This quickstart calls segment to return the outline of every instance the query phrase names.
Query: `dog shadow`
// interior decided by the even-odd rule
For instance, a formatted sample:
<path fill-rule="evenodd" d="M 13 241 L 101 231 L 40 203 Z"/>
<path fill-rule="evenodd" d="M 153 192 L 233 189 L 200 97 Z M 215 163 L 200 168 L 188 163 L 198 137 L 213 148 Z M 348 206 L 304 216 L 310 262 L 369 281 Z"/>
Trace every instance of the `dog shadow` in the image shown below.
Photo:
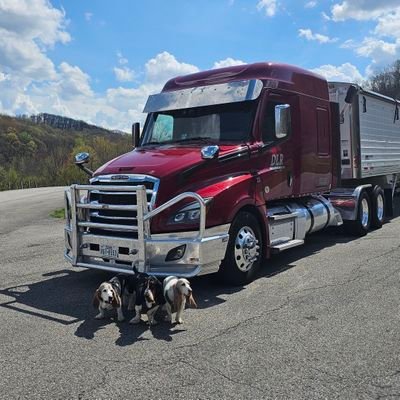
<path fill-rule="evenodd" d="M 66 326 L 79 324 L 74 333 L 76 337 L 92 340 L 98 332 L 104 329 L 110 324 L 117 324 L 119 331 L 119 336 L 115 343 L 119 346 L 126 346 L 139 341 L 149 340 L 144 333 L 149 331 L 155 339 L 170 342 L 176 334 L 186 331 L 163 321 L 164 311 L 157 311 L 158 326 L 149 326 L 145 321 L 147 316 L 142 316 L 142 321 L 138 324 L 132 325 L 127 322 L 133 317 L 134 311 L 124 310 L 126 320 L 122 322 L 117 321 L 113 311 L 109 311 L 104 319 L 95 319 L 98 310 L 92 306 L 92 301 L 95 290 L 101 282 L 108 280 L 114 275 L 113 273 L 94 270 L 83 270 L 61 269 L 56 271 L 43 274 L 42 281 L 12 286 L 0 290 L 0 307 L 12 311 L 43 319 Z"/>
<path fill-rule="evenodd" d="M 140 324 L 131 325 L 126 323 L 119 325 L 120 337 L 116 340 L 115 344 L 122 347 L 132 345 L 139 341 L 148 340 L 151 339 L 142 337 L 145 332 L 149 332 L 154 339 L 168 342 L 172 342 L 174 334 L 175 335 L 186 331 L 186 329 L 175 329 L 175 326 L 161 320 L 158 324 L 153 326 L 149 326 L 145 321 L 141 320 Z"/>

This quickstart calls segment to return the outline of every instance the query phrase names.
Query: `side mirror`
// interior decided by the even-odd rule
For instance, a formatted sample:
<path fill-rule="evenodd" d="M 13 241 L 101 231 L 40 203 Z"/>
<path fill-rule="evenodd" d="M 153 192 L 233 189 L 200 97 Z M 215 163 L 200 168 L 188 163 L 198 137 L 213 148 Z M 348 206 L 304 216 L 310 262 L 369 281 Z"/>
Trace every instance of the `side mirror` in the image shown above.
<path fill-rule="evenodd" d="M 347 91 L 347 93 L 344 101 L 348 104 L 352 104 L 353 101 L 355 96 L 357 93 L 357 89 L 354 85 L 350 85 Z"/>
<path fill-rule="evenodd" d="M 89 153 L 85 152 L 80 152 L 82 153 L 77 153 L 75 156 L 75 164 L 77 165 L 81 165 L 89 162 L 90 158 L 90 157 Z"/>
<path fill-rule="evenodd" d="M 75 155 L 75 165 L 82 170 L 91 177 L 93 176 L 93 171 L 88 168 L 83 164 L 88 163 L 90 158 L 89 153 L 85 152 L 82 152 Z"/>
<path fill-rule="evenodd" d="M 277 139 L 281 139 L 289 135 L 291 130 L 291 125 L 290 104 L 280 104 L 275 106 L 275 135 Z"/>
<path fill-rule="evenodd" d="M 140 138 L 140 124 L 141 123 L 137 122 L 132 125 L 132 143 L 135 148 L 138 146 Z"/>

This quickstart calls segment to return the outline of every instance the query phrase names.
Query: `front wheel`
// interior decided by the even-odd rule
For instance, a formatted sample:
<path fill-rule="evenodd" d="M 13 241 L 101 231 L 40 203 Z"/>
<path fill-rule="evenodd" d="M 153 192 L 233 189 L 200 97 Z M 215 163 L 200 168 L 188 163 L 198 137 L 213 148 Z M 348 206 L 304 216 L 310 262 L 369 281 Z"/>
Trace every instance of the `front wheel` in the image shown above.
<path fill-rule="evenodd" d="M 229 240 L 225 257 L 220 266 L 219 275 L 224 282 L 236 285 L 240 285 L 253 281 L 261 263 L 261 256 L 262 238 L 259 224 L 255 216 L 248 212 L 240 212 L 235 218 L 231 225 L 229 233 Z"/>

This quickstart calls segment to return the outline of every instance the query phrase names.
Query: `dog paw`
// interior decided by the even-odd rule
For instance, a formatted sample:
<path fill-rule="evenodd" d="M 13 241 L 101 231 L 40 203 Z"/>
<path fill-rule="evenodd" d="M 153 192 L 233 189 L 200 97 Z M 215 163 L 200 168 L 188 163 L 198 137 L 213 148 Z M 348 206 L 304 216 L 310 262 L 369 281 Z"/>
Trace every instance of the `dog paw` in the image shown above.
<path fill-rule="evenodd" d="M 176 323 L 179 324 L 183 324 L 184 320 L 183 322 L 183 319 L 179 318 L 181 319 L 176 319 Z"/>
<path fill-rule="evenodd" d="M 129 324 L 136 324 L 140 323 L 141 319 L 139 318 L 133 317 L 135 318 L 132 318 L 129 322 Z"/>
<path fill-rule="evenodd" d="M 95 316 L 95 319 L 103 319 L 104 317 L 104 315 L 103 314 L 99 314 Z"/>

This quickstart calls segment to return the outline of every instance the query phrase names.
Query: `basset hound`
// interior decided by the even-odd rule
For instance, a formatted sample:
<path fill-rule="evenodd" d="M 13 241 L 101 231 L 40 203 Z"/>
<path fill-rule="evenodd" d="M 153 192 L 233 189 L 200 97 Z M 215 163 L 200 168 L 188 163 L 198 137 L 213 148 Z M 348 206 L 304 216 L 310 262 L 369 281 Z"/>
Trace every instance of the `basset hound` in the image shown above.
<path fill-rule="evenodd" d="M 197 308 L 197 305 L 193 297 L 192 289 L 188 280 L 184 278 L 179 278 L 175 276 L 169 276 L 164 279 L 163 286 L 163 293 L 166 301 L 165 306 L 167 313 L 167 320 L 172 323 L 172 313 L 176 311 L 176 317 L 175 319 L 176 323 L 181 324 L 183 323 L 182 315 L 186 304 L 186 300 L 192 306 Z"/>

